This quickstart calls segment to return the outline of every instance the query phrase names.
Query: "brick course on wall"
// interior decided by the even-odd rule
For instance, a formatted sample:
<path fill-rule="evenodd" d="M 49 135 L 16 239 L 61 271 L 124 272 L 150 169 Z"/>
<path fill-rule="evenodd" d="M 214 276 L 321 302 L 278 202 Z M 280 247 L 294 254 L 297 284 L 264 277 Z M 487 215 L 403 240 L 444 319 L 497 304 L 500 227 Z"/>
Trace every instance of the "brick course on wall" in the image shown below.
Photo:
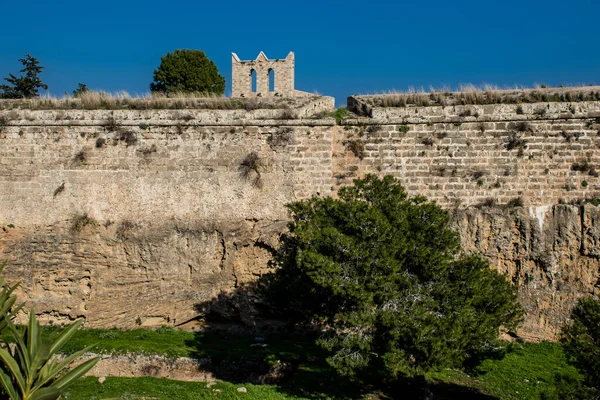
<path fill-rule="evenodd" d="M 423 195 L 445 206 L 469 206 L 492 200 L 505 204 L 519 197 L 527 205 L 547 205 L 593 197 L 600 193 L 600 102 L 584 102 L 580 103 L 544 103 L 538 104 L 435 107 L 376 108 L 372 110 L 373 117 L 345 121 L 343 129 L 338 131 L 334 145 L 333 174 L 336 186 L 347 184 L 355 177 L 368 173 L 397 176 L 411 194 Z"/>

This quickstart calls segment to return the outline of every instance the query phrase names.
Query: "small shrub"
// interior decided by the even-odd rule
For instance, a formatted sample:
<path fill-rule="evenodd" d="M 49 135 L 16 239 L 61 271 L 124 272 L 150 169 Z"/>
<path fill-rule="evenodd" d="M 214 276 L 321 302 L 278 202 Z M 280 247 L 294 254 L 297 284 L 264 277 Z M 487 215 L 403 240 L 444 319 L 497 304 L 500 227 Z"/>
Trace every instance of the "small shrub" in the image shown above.
<path fill-rule="evenodd" d="M 477 180 L 477 185 L 479 186 L 483 186 L 484 182 L 482 179 L 478 179 L 480 180 Z"/>
<path fill-rule="evenodd" d="M 480 203 L 478 205 L 479 208 L 484 207 L 491 208 L 496 206 L 496 199 L 491 197 L 484 200 Z"/>
<path fill-rule="evenodd" d="M 588 172 L 593 168 L 590 164 L 589 160 L 587 159 L 582 159 L 578 161 L 577 161 L 572 164 L 571 169 L 572 171 L 581 172 Z"/>
<path fill-rule="evenodd" d="M 483 133 L 485 132 L 486 128 L 486 124 L 484 122 L 480 122 L 477 126 L 478 129 Z"/>
<path fill-rule="evenodd" d="M 465 109 L 459 113 L 459 117 L 468 117 L 472 115 L 472 113 L 471 109 Z"/>
<path fill-rule="evenodd" d="M 298 115 L 296 111 L 290 108 L 287 108 L 283 110 L 281 114 L 281 119 L 286 120 L 293 119 L 297 119 L 298 117 Z"/>
<path fill-rule="evenodd" d="M 562 131 L 561 133 L 562 137 L 566 139 L 567 142 L 571 142 L 573 139 L 578 140 L 583 134 L 580 132 L 572 132 Z"/>
<path fill-rule="evenodd" d="M 120 240 L 124 240 L 128 238 L 129 238 L 131 231 L 135 229 L 138 226 L 132 222 L 128 220 L 123 220 L 119 225 L 116 230 L 116 237 Z"/>
<path fill-rule="evenodd" d="M 114 117 L 111 116 L 110 118 L 105 121 L 103 125 L 105 129 L 109 132 L 115 132 L 119 130 L 119 126 L 116 121 Z"/>
<path fill-rule="evenodd" d="M 571 182 L 566 182 L 563 188 L 567 191 L 571 191 L 577 189 L 577 186 Z"/>
<path fill-rule="evenodd" d="M 505 144 L 505 148 L 509 151 L 513 150 L 514 149 L 519 149 L 519 155 L 523 155 L 523 150 L 527 147 L 526 145 L 526 141 L 519 136 L 516 132 L 511 132 L 511 134 L 508 139 L 508 140 Z"/>
<path fill-rule="evenodd" d="M 85 227 L 89 226 L 96 227 L 99 225 L 97 221 L 86 213 L 81 214 L 73 216 L 71 225 L 70 230 L 75 233 L 77 232 L 81 232 Z"/>
<path fill-rule="evenodd" d="M 365 147 L 363 141 L 359 139 L 357 140 L 350 140 L 345 143 L 347 149 L 349 150 L 357 157 L 361 160 L 364 159 L 365 155 Z"/>
<path fill-rule="evenodd" d="M 149 129 L 149 125 L 144 123 L 143 123 L 139 125 L 139 127 L 141 130 L 145 130 Z"/>
<path fill-rule="evenodd" d="M 127 147 L 135 145 L 137 142 L 137 135 L 132 131 L 121 131 L 119 135 L 118 140 L 121 141 L 125 142 L 125 143 Z"/>
<path fill-rule="evenodd" d="M 260 170 L 262 167 L 262 162 L 260 158 L 256 152 L 250 152 L 244 159 L 239 166 L 240 177 L 245 180 L 249 180 L 252 175 L 252 172 L 254 172 L 254 177 L 252 180 L 252 185 L 258 188 L 262 188 L 263 184 L 262 182 Z"/>
<path fill-rule="evenodd" d="M 289 145 L 293 142 L 293 135 L 294 131 L 293 128 L 287 127 L 283 127 L 278 129 L 275 133 L 267 137 L 267 141 L 269 145 L 273 150 L 278 149 L 284 148 Z"/>
<path fill-rule="evenodd" d="M 407 125 L 401 125 L 398 127 L 398 131 L 405 133 L 409 132 L 410 131 L 410 127 Z"/>
<path fill-rule="evenodd" d="M 63 183 L 58 187 L 55 190 L 53 194 L 53 197 L 55 197 L 59 194 L 63 192 L 65 188 L 65 182 L 61 182 Z"/>
<path fill-rule="evenodd" d="M 138 150 L 144 157 L 150 156 L 152 154 L 157 152 L 157 148 L 155 144 L 150 145 L 152 146 L 148 146 Z"/>
<path fill-rule="evenodd" d="M 95 144 L 96 148 L 101 148 L 105 145 L 106 141 L 104 138 L 98 138 Z"/>
<path fill-rule="evenodd" d="M 347 117 L 348 113 L 348 109 L 344 107 L 342 107 L 337 109 L 336 108 L 335 114 L 336 124 L 339 125 L 340 125 L 343 120 Z"/>
<path fill-rule="evenodd" d="M 515 130 L 518 132 L 533 132 L 533 128 L 530 123 L 529 123 L 525 121 L 520 121 L 515 123 Z"/>
<path fill-rule="evenodd" d="M 432 138 L 428 137 L 422 139 L 422 144 L 426 146 L 432 146 L 434 144 L 434 140 Z"/>
<path fill-rule="evenodd" d="M 524 110 L 522 106 L 523 105 L 518 105 L 516 108 L 516 114 L 520 114 L 518 115 L 524 114 Z"/>
<path fill-rule="evenodd" d="M 471 175 L 474 180 L 478 180 L 484 176 L 485 176 L 485 172 L 481 170 L 476 170 L 471 173 Z"/>
<path fill-rule="evenodd" d="M 584 188 L 588 187 L 589 184 L 588 183 L 585 179 L 584 182 L 583 180 L 581 184 Z"/>
<path fill-rule="evenodd" d="M 82 150 L 75 154 L 74 158 L 73 156 L 72 164 L 75 165 L 79 165 L 86 164 L 87 160 L 87 156 L 85 150 Z"/>
<path fill-rule="evenodd" d="M 516 207 L 522 207 L 524 206 L 524 202 L 522 198 L 521 197 L 517 197 L 512 199 L 507 203 L 507 207 L 511 208 Z"/>

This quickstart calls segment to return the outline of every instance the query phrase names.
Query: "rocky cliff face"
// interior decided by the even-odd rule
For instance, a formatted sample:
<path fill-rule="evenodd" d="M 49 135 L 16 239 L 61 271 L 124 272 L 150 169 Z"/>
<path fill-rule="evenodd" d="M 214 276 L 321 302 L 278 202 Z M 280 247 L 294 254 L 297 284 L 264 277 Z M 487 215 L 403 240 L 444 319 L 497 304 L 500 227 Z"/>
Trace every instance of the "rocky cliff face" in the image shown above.
<path fill-rule="evenodd" d="M 567 321 L 571 309 L 579 297 L 600 292 L 600 248 L 598 244 L 600 236 L 600 209 L 591 205 L 579 206 L 557 205 L 555 206 L 504 208 L 472 208 L 456 212 L 454 223 L 460 235 L 464 250 L 470 253 L 479 253 L 489 259 L 493 268 L 504 274 L 518 287 L 520 300 L 526 310 L 526 318 L 518 334 L 527 340 L 554 340 L 562 325 Z"/>
<path fill-rule="evenodd" d="M 60 323 L 83 317 L 88 327 L 112 327 L 133 328 L 139 326 L 178 325 L 202 315 L 196 305 L 214 300 L 221 292 L 231 292 L 268 270 L 269 248 L 277 245 L 278 234 L 285 229 L 285 221 L 263 221 L 245 220 L 236 222 L 165 223 L 158 226 L 94 221 L 76 232 L 69 226 L 56 225 L 24 230 L 5 227 L 0 236 L 1 258 L 7 261 L 5 273 L 10 281 L 22 280 L 19 296 L 28 299 L 45 322 Z M 590 205 L 578 206 L 557 205 L 548 207 L 472 208 L 455 211 L 454 224 L 460 234 L 465 252 L 482 254 L 490 260 L 492 266 L 518 285 L 521 301 L 528 313 L 519 335 L 528 340 L 555 339 L 560 326 L 567 320 L 570 310 L 578 298 L 600 290 L 600 209 Z M 252 308 L 239 303 L 233 306 L 221 303 L 219 313 L 240 316 L 242 321 L 249 322 Z"/>
<path fill-rule="evenodd" d="M 139 326 L 179 325 L 198 316 L 196 305 L 214 300 L 221 291 L 229 291 L 267 271 L 269 254 L 266 248 L 273 245 L 279 232 L 286 226 L 284 221 L 251 221 L 180 224 L 174 223 L 157 226 L 137 226 L 129 224 L 110 224 L 94 221 L 76 232 L 65 226 L 49 226 L 26 230 L 7 228 L 0 234 L 0 258 L 6 260 L 5 275 L 10 282 L 22 281 L 18 296 L 33 306 L 44 323 L 63 323 L 78 318 L 85 318 L 87 327 L 112 327 L 133 328 Z"/>

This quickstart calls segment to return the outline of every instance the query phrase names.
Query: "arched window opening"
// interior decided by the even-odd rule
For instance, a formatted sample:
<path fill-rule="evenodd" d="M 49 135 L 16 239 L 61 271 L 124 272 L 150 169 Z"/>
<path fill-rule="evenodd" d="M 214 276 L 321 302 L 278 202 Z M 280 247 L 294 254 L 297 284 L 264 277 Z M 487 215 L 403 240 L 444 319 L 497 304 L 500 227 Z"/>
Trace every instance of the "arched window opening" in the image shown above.
<path fill-rule="evenodd" d="M 275 73 L 273 69 L 269 69 L 268 74 L 269 88 L 269 92 L 275 92 Z"/>
<path fill-rule="evenodd" d="M 257 89 L 257 74 L 255 70 L 253 68 L 250 73 L 251 83 L 251 91 L 254 93 L 256 93 Z"/>

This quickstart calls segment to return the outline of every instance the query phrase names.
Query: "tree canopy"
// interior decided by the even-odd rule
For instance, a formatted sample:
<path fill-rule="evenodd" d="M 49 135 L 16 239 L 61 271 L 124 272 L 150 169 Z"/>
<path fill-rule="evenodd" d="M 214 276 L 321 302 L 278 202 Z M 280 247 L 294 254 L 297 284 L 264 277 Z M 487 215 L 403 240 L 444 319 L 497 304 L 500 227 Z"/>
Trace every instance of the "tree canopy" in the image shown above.
<path fill-rule="evenodd" d="M 223 95 L 225 90 L 225 78 L 219 72 L 214 62 L 207 57 L 203 51 L 197 50 L 189 50 L 183 49 L 168 53 L 162 57 L 160 65 L 154 72 L 154 81 L 149 85 L 152 92 L 174 93 L 175 92 L 196 92 L 201 93 Z"/>
<path fill-rule="evenodd" d="M 24 58 L 18 60 L 23 64 L 24 68 L 19 71 L 23 74 L 18 77 L 11 73 L 8 78 L 4 78 L 9 84 L 0 85 L 0 98 L 10 99 L 27 98 L 33 98 L 39 95 L 38 89 L 41 88 L 47 90 L 49 87 L 40 80 L 39 75 L 45 67 L 41 66 L 40 65 L 39 61 L 28 53 L 26 53 Z"/>
<path fill-rule="evenodd" d="M 570 360 L 584 376 L 584 383 L 574 382 L 562 382 L 565 388 L 564 393 L 568 393 L 569 398 L 594 399 L 600 399 L 600 299 L 594 297 L 580 298 L 571 313 L 572 323 L 562 327 L 561 339 L 566 353 Z M 575 386 L 575 390 L 571 392 L 568 386 Z"/>
<path fill-rule="evenodd" d="M 281 304 L 287 315 L 322 323 L 327 331 L 317 343 L 331 352 L 327 361 L 342 374 L 352 375 L 365 370 L 380 371 L 387 377 L 420 375 L 428 370 L 445 366 L 456 366 L 490 351 L 496 342 L 501 326 L 511 330 L 521 321 L 522 309 L 518 303 L 516 289 L 481 257 L 462 255 L 458 236 L 450 227 L 450 213 L 422 197 L 409 197 L 398 182 L 390 176 L 381 179 L 369 174 L 353 186 L 341 188 L 338 199 L 316 197 L 288 205 L 292 215 L 289 234 L 283 235 L 281 247 L 275 258 L 276 270 L 271 279 L 268 294 L 273 302 Z"/>

